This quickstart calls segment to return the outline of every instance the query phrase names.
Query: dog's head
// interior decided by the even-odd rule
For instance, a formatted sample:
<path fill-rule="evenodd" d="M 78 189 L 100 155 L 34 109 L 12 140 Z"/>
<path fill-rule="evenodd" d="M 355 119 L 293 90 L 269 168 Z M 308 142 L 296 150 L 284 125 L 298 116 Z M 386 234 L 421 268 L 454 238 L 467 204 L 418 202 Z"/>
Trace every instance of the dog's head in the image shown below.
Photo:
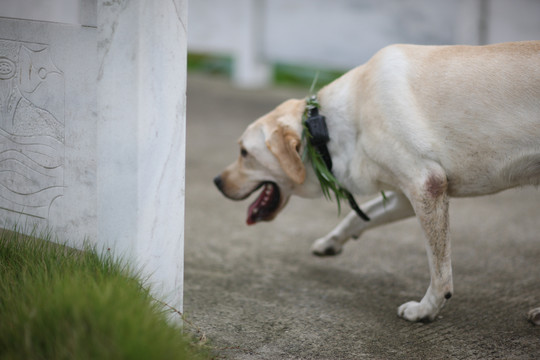
<path fill-rule="evenodd" d="M 220 191 L 227 197 L 234 200 L 243 200 L 262 187 L 261 193 L 248 209 L 247 224 L 251 225 L 261 221 L 269 221 L 275 218 L 287 202 L 291 194 L 302 192 L 298 190 L 304 183 L 306 179 L 306 170 L 301 155 L 302 148 L 301 133 L 302 129 L 301 120 L 305 105 L 305 100 L 288 100 L 266 115 L 258 119 L 247 128 L 239 140 L 240 152 L 238 159 L 215 178 L 214 182 Z"/>

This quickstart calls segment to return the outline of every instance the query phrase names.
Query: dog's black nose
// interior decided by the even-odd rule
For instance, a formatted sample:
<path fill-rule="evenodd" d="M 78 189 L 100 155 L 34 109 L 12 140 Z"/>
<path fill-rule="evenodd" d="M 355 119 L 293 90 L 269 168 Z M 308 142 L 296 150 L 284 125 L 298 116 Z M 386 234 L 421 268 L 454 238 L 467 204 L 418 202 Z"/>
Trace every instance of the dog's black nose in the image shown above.
<path fill-rule="evenodd" d="M 222 190 L 222 187 L 223 183 L 220 175 L 219 175 L 215 177 L 213 181 L 214 181 L 214 183 L 219 190 Z"/>

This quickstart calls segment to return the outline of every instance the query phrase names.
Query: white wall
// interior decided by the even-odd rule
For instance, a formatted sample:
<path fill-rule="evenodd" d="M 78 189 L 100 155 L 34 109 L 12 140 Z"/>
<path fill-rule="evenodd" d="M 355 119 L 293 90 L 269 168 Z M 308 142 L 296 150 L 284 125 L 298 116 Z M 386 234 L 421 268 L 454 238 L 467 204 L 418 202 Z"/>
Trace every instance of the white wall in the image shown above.
<path fill-rule="evenodd" d="M 540 0 L 489 0 L 486 10 L 487 14 L 487 34 L 486 43 L 524 40 L 540 40 Z"/>
<path fill-rule="evenodd" d="M 457 8 L 455 2 L 444 0 L 407 0 L 363 1 L 339 0 L 335 1 L 315 0 L 275 0 L 266 2 L 266 30 L 264 34 L 264 56 L 272 61 L 285 61 L 294 63 L 336 68 L 350 68 L 364 62 L 383 46 L 393 43 L 412 42 L 426 44 L 443 44 L 452 42 L 455 25 L 455 15 Z"/>
<path fill-rule="evenodd" d="M 264 84 L 260 68 L 279 62 L 325 68 L 348 69 L 365 62 L 380 48 L 393 43 L 438 44 L 476 44 L 521 40 L 540 39 L 540 0 L 311 0 L 198 0 L 191 3 L 188 48 L 192 52 L 215 53 L 230 55 L 235 58 L 234 77 L 241 86 L 258 86 Z M 253 81 L 248 81 L 251 68 L 259 70 L 253 74 Z M 246 36 L 251 40 L 250 46 L 246 46 Z"/>

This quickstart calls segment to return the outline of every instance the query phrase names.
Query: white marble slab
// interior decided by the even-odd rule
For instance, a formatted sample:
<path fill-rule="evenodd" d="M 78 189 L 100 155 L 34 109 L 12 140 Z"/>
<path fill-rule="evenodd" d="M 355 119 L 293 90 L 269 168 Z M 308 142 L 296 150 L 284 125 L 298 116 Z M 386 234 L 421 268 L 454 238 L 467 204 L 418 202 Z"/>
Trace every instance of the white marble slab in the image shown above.
<path fill-rule="evenodd" d="M 132 262 L 146 273 L 156 294 L 178 309 L 182 309 L 185 152 L 186 36 L 187 0 L 145 0 L 103 1 L 82 0 L 80 17 L 97 27 L 0 18 L 0 227 L 22 229 L 27 232 L 48 230 L 61 241 L 81 248 L 85 240 L 93 243 L 98 250 L 109 251 Z"/>
<path fill-rule="evenodd" d="M 71 24 L 80 24 L 79 14 L 80 8 L 80 0 L 49 0 L 45 1 L 41 0 L 2 0 L 0 7 L 1 12 L 0 16 L 5 17 L 20 19 L 32 20 Z M 95 5 L 95 0 L 89 0 L 94 2 Z"/>
<path fill-rule="evenodd" d="M 73 242 L 80 242 L 86 237 L 95 239 L 97 234 L 96 197 L 96 102 L 95 79 L 97 73 L 96 30 L 91 28 L 23 20 L 0 19 L 0 226 L 11 227 L 15 225 L 28 229 L 38 226 L 42 229 L 49 227 L 57 232 L 69 234 Z"/>

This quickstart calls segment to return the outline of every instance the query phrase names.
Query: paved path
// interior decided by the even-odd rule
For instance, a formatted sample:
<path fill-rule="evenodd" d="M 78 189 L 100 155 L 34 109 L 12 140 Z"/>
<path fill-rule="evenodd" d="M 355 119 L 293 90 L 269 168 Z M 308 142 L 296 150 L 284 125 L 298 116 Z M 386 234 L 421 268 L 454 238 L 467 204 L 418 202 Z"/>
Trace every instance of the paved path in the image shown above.
<path fill-rule="evenodd" d="M 189 76 L 188 87 L 185 288 L 184 312 L 207 336 L 222 358 L 239 359 L 540 359 L 540 328 L 527 323 L 526 314 L 529 309 L 540 304 L 540 191 L 532 188 L 514 190 L 488 197 L 451 200 L 451 223 L 455 293 L 438 320 L 430 324 L 409 323 L 396 316 L 397 306 L 406 301 L 421 298 L 429 282 L 427 263 L 421 231 L 416 221 L 411 219 L 367 232 L 357 241 L 351 241 L 340 256 L 326 258 L 313 257 L 309 251 L 311 242 L 331 229 L 338 221 L 335 204 L 323 200 L 305 200 L 294 198 L 275 221 L 249 227 L 244 224 L 249 201 L 235 202 L 226 199 L 213 187 L 212 178 L 239 153 L 236 141 L 247 124 L 290 96 L 303 97 L 305 92 L 288 90 L 242 91 L 231 88 L 226 82 L 198 76 Z"/>

